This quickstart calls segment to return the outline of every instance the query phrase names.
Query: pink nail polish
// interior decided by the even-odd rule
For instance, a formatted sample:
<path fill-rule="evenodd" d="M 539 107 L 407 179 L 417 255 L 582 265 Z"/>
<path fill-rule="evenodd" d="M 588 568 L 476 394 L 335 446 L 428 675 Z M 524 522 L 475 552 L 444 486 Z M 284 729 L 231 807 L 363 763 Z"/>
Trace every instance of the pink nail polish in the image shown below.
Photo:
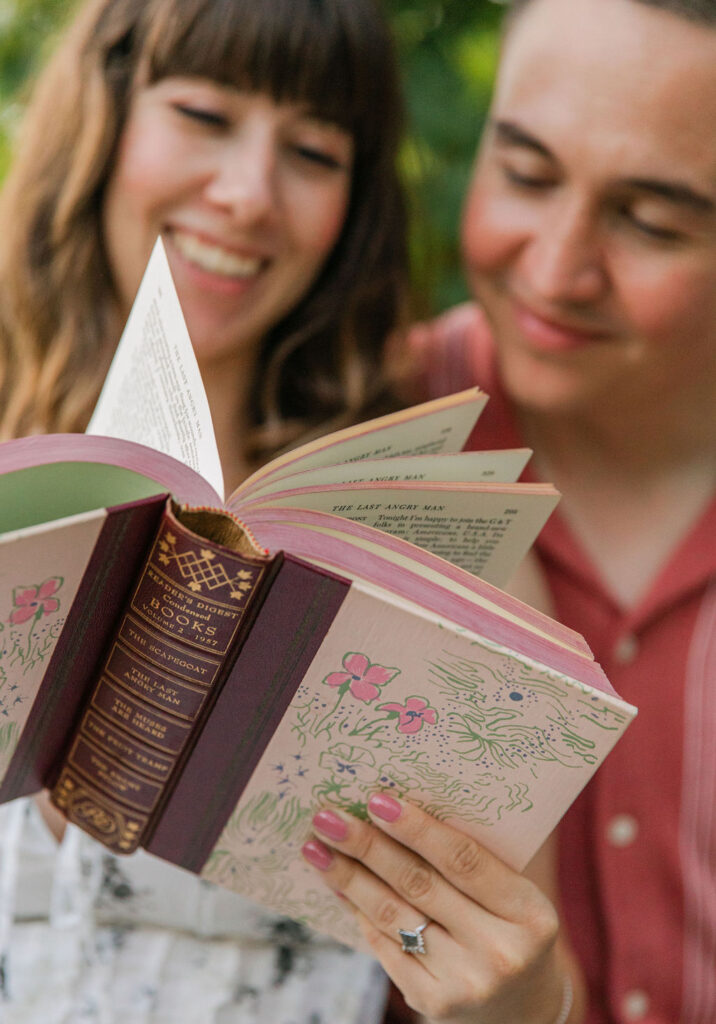
<path fill-rule="evenodd" d="M 330 867 L 333 860 L 333 853 L 323 844 L 317 840 L 309 840 L 302 848 L 302 853 L 306 860 L 318 869 L 325 871 Z"/>
<path fill-rule="evenodd" d="M 384 793 L 377 793 L 370 797 L 368 804 L 368 810 L 377 817 L 383 820 L 391 823 L 397 820 L 402 812 L 402 806 L 398 801 Z"/>
<path fill-rule="evenodd" d="M 346 838 L 348 830 L 347 823 L 334 812 L 327 810 L 321 810 L 314 815 L 313 820 L 313 824 L 316 829 L 335 841 L 340 841 Z"/>

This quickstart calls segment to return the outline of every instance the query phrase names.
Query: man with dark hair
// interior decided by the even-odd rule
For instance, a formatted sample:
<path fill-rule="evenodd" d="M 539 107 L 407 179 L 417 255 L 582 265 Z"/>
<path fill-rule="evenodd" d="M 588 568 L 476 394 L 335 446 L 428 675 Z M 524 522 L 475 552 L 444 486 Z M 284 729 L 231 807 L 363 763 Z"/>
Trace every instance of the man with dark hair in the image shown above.
<path fill-rule="evenodd" d="M 560 825 L 555 849 L 559 883 L 551 895 L 564 923 L 558 945 L 574 950 L 577 963 L 556 1020 L 573 1024 L 714 1024 L 716 1020 L 716 261 L 716 0 L 515 0 L 509 12 L 493 103 L 468 195 L 463 224 L 465 267 L 476 301 L 413 330 L 410 349 L 424 370 L 424 391 L 437 394 L 480 383 L 492 396 L 474 437 L 481 448 L 525 444 L 533 448 L 532 478 L 552 480 L 563 493 L 562 504 L 539 538 L 536 551 L 556 616 L 585 636 L 619 693 L 639 707 L 638 718 Z M 555 1024 L 539 1002 L 539 980 L 555 963 L 537 943 L 522 957 L 530 932 L 523 926 L 512 950 L 521 968 L 503 972 L 494 966 L 507 913 L 492 915 L 480 936 L 484 952 L 481 994 L 460 1003 L 460 1021 Z"/>

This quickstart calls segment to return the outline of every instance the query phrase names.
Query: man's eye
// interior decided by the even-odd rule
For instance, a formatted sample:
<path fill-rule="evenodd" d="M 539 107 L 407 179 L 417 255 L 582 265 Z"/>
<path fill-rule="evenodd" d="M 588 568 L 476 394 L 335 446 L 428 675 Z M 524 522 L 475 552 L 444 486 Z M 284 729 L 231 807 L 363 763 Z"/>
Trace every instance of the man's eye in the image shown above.
<path fill-rule="evenodd" d="M 628 208 L 623 208 L 622 214 L 633 229 L 641 235 L 649 239 L 653 239 L 658 241 L 671 242 L 678 241 L 684 237 L 682 232 L 676 229 L 654 222 L 641 218 Z"/>
<path fill-rule="evenodd" d="M 656 239 L 667 241 L 677 241 L 682 235 L 675 230 L 647 223 L 634 218 L 633 221 L 634 226 L 643 234 Z"/>
<path fill-rule="evenodd" d="M 182 103 L 175 103 L 171 106 L 182 116 L 202 124 L 213 127 L 225 127 L 227 124 L 227 118 L 222 114 L 207 108 L 197 107 Z"/>

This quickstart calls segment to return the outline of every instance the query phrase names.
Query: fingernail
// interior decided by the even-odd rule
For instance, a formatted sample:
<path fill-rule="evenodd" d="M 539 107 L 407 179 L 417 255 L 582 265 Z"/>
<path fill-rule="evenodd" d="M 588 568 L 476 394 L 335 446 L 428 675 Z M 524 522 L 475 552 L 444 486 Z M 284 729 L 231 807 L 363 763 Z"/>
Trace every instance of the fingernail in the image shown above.
<path fill-rule="evenodd" d="M 334 841 L 340 841 L 346 838 L 348 827 L 345 821 L 332 811 L 326 810 L 321 810 L 314 815 L 312 822 L 315 828 Z"/>
<path fill-rule="evenodd" d="M 310 840 L 303 845 L 301 852 L 307 861 L 317 868 L 324 871 L 329 868 L 333 860 L 333 855 L 329 848 L 317 840 Z"/>
<path fill-rule="evenodd" d="M 398 801 L 384 793 L 379 793 L 371 796 L 368 802 L 368 810 L 377 817 L 388 822 L 395 822 L 402 813 L 402 806 Z"/>

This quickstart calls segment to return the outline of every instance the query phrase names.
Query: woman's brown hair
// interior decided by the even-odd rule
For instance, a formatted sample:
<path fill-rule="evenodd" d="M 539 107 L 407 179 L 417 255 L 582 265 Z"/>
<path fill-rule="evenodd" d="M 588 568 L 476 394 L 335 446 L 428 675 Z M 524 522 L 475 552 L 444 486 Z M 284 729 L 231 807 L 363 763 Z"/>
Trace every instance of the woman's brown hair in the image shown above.
<path fill-rule="evenodd" d="M 316 115 L 349 130 L 354 137 L 355 159 L 350 206 L 343 232 L 313 289 L 265 339 L 256 370 L 254 455 L 263 456 L 303 434 L 354 420 L 379 408 L 387 393 L 381 369 L 381 351 L 386 336 L 399 322 L 407 293 L 407 264 L 403 200 L 395 166 L 403 120 L 389 31 L 372 0 L 94 0 L 83 8 L 40 80 L 26 117 L 18 155 L 3 192 L 0 214 L 0 428 L 4 436 L 51 430 L 82 430 L 118 339 L 117 305 L 102 235 L 101 216 L 103 196 L 140 68 L 150 82 L 172 74 L 205 76 L 222 84 L 266 93 L 277 101 L 305 102 Z"/>

